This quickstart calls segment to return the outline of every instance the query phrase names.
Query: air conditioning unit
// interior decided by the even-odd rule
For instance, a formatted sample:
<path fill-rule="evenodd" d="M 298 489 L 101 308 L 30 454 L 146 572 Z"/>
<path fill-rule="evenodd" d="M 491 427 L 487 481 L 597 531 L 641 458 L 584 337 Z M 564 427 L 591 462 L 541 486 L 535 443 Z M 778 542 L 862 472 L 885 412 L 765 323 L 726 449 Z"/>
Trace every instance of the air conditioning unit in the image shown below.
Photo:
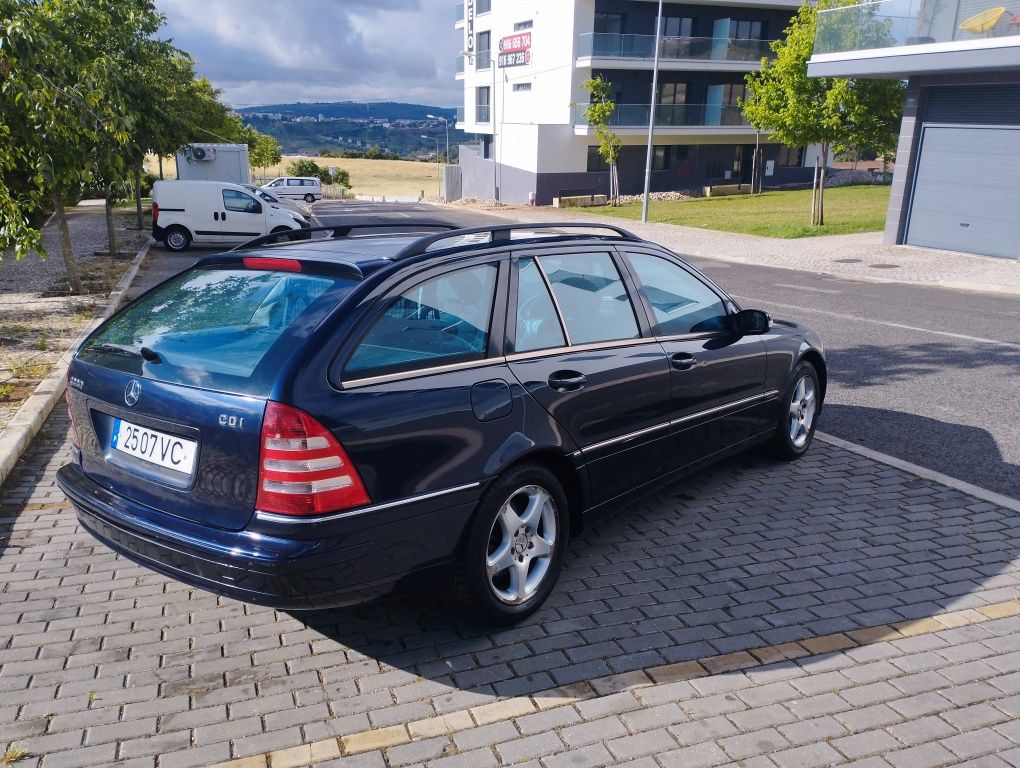
<path fill-rule="evenodd" d="M 216 159 L 216 149 L 213 147 L 196 145 L 191 147 L 190 152 L 191 159 L 198 161 L 211 161 Z"/>

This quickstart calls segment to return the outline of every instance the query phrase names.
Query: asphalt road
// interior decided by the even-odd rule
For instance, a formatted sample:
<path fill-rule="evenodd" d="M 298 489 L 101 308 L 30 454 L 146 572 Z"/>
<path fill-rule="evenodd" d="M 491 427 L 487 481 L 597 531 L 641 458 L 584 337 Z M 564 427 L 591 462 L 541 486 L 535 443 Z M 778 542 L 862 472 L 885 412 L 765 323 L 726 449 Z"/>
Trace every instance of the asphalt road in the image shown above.
<path fill-rule="evenodd" d="M 745 306 L 768 309 L 774 316 L 808 324 L 822 335 L 829 355 L 830 387 L 819 427 L 826 432 L 992 490 L 1020 498 L 1020 302 L 1016 298 L 934 288 L 855 281 L 811 273 L 697 259 L 693 261 Z M 431 220 L 473 226 L 496 220 L 477 211 L 424 205 L 324 202 L 315 207 L 321 223 Z"/>

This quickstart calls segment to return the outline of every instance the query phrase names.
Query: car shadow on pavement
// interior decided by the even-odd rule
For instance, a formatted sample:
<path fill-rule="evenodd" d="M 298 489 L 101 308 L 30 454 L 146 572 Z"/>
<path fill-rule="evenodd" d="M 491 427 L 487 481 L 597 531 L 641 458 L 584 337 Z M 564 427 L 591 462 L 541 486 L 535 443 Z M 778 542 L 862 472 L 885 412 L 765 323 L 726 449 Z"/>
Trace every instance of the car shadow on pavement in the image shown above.
<path fill-rule="evenodd" d="M 53 471 L 53 465 L 63 464 L 66 434 L 70 425 L 62 399 L 58 407 L 0 487 L 0 556 L 37 543 L 31 536 L 40 534 L 28 527 L 33 518 L 40 522 L 39 528 L 50 528 L 51 524 L 42 523 L 41 519 L 64 515 L 73 515 L 70 504 L 62 494 L 47 500 L 34 498 L 31 491 L 39 485 L 44 485 L 44 474 Z"/>
<path fill-rule="evenodd" d="M 985 429 L 888 409 L 830 403 L 825 404 L 825 429 L 833 435 L 903 459 L 942 473 L 1015 498 L 1020 498 L 1020 467 L 1003 456 L 996 438 Z"/>
<path fill-rule="evenodd" d="M 419 585 L 417 592 L 356 608 L 293 614 L 307 628 L 343 647 L 349 663 L 331 671 L 328 679 L 349 679 L 378 670 L 396 685 L 417 686 L 442 712 L 489 697 L 539 693 L 562 685 L 653 666 L 693 660 L 976 607 L 1015 596 L 1013 565 L 1020 549 L 1015 514 L 946 487 L 818 441 L 800 461 L 785 464 L 753 453 L 732 459 L 623 507 L 615 517 L 592 527 L 571 542 L 565 570 L 553 595 L 535 616 L 515 628 L 491 630 L 445 612 L 436 599 L 442 582 Z M 373 698 L 380 692 L 363 678 L 345 691 L 343 711 L 354 712 L 385 705 Z"/>

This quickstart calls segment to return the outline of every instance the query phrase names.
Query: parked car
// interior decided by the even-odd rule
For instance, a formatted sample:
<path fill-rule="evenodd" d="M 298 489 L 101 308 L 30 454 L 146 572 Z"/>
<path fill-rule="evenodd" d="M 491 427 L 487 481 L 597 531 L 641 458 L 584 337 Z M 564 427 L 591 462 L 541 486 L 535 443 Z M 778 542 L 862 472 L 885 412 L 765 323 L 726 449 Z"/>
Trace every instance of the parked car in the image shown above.
<path fill-rule="evenodd" d="M 301 199 L 310 204 L 323 198 L 323 194 L 320 179 L 313 177 L 279 177 L 264 185 L 264 189 L 280 197 Z"/>
<path fill-rule="evenodd" d="M 640 491 L 761 443 L 790 460 L 807 452 L 827 386 L 823 344 L 811 330 L 739 304 L 683 258 L 612 226 L 600 237 L 567 224 L 477 228 L 428 235 L 378 234 L 242 250 L 205 258 L 119 311 L 82 342 L 70 365 L 68 399 L 75 452 L 57 479 L 86 529 L 125 557 L 193 585 L 227 596 L 284 609 L 315 609 L 360 602 L 438 568 L 450 585 L 442 592 L 473 617 L 506 625 L 537 610 L 554 588 L 571 537 Z"/>
<path fill-rule="evenodd" d="M 291 199 L 283 199 L 258 186 L 248 184 L 244 184 L 243 187 L 261 201 L 271 204 L 292 212 L 307 220 L 310 214 L 310 207 L 302 201 Z"/>
<path fill-rule="evenodd" d="M 308 221 L 294 212 L 260 202 L 243 185 L 214 181 L 176 181 L 156 181 L 152 190 L 153 207 L 153 239 L 163 242 L 168 250 L 178 252 L 186 250 L 193 244 L 215 245 L 228 243 L 240 244 L 261 236 L 272 234 L 277 242 L 287 242 L 297 236 L 293 233 L 310 228 Z"/>

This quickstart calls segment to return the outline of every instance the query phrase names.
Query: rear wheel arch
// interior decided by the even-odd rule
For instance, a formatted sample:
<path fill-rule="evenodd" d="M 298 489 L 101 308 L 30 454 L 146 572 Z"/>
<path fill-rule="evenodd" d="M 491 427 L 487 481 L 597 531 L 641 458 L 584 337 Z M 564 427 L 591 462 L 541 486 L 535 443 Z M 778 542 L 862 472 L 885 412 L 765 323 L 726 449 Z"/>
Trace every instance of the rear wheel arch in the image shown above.
<path fill-rule="evenodd" d="M 583 528 L 583 513 L 586 496 L 584 485 L 580 472 L 565 454 L 555 448 L 544 448 L 524 454 L 502 469 L 499 475 L 504 475 L 523 465 L 536 464 L 552 472 L 560 483 L 567 498 L 570 523 L 570 532 L 572 536 L 580 533 Z"/>

